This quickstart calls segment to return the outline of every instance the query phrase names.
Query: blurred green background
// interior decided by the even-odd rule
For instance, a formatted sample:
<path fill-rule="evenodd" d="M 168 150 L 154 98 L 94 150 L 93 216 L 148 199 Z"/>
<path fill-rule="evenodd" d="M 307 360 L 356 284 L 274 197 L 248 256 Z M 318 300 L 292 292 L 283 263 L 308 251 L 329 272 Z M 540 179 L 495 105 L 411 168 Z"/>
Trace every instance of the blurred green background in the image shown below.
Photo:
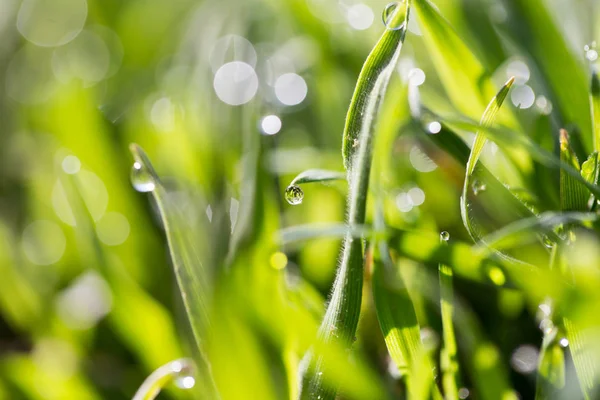
<path fill-rule="evenodd" d="M 227 253 L 227 245 L 212 236 L 232 228 L 237 219 L 244 154 L 243 133 L 265 136 L 267 169 L 273 180 L 273 206 L 280 215 L 280 226 L 343 221 L 345 185 L 307 185 L 303 204 L 293 207 L 284 202 L 283 191 L 295 174 L 309 168 L 343 170 L 340 148 L 345 115 L 361 65 L 384 27 L 380 17 L 387 0 L 0 0 L 0 399 L 130 399 L 146 376 L 160 365 L 189 353 L 186 319 L 172 271 L 163 230 L 153 202 L 130 183 L 131 156 L 127 147 L 134 141 L 147 151 L 171 196 L 190 220 L 200 221 L 205 228 L 199 248 L 204 262 L 218 268 Z M 518 82 L 507 104 L 527 127 L 542 121 L 558 125 L 562 117 L 554 112 L 552 92 L 529 29 L 519 18 L 525 13 L 520 0 L 435 0 L 436 5 L 499 85 L 515 74 Z M 450 231 L 453 237 L 467 239 L 458 206 L 464 172 L 450 157 L 423 144 L 416 135 L 406 134 L 395 141 L 392 151 L 394 192 L 388 194 L 390 224 L 400 227 Z M 541 338 L 533 313 L 525 307 L 521 293 L 458 280 L 457 287 L 478 314 L 484 332 L 497 343 L 507 364 L 517 349 L 535 360 Z M 577 65 L 567 73 L 585 78 L 589 68 L 584 47 L 600 37 L 597 27 L 600 11 L 597 0 L 546 0 L 547 7 Z M 435 70 L 436 55 L 426 51 L 417 18 L 412 18 L 395 79 L 395 91 L 407 84 L 419 87 L 423 102 L 443 110 L 453 109 Z M 289 249 L 286 275 L 302 277 L 313 286 L 317 305 L 326 298 L 336 270 L 339 239 L 317 239 Z M 358 346 L 372 368 L 390 380 L 383 342 L 372 310 L 364 312 Z M 535 365 L 513 361 L 510 373 L 515 389 L 525 398 L 532 398 Z M 439 332 L 439 321 L 430 316 L 432 304 L 415 302 L 425 335 Z M 511 168 L 504 169 L 493 145 L 487 147 L 486 160 L 500 164 L 495 170 L 509 182 L 515 174 Z M 185 392 L 171 387 L 161 398 L 186 398 Z M 549 194 L 548 203 L 559 202 Z"/>

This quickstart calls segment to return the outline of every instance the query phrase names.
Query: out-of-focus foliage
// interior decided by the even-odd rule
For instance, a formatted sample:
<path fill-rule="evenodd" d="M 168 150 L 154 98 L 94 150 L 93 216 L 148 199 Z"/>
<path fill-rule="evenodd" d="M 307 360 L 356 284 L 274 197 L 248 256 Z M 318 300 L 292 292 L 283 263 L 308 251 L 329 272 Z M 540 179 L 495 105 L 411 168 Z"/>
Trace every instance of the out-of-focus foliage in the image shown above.
<path fill-rule="evenodd" d="M 130 399 L 157 367 L 169 366 L 160 398 L 284 399 L 298 397 L 309 350 L 322 358 L 323 381 L 349 399 L 439 398 L 509 399 L 514 398 L 595 398 L 600 379 L 599 316 L 600 259 L 596 201 L 600 126 L 595 39 L 599 41 L 600 5 L 594 0 L 412 0 L 405 41 L 380 112 L 374 118 L 373 170 L 364 226 L 344 227 L 348 189 L 339 172 L 345 169 L 340 149 L 347 110 L 364 60 L 386 28 L 381 16 L 387 0 L 0 0 L 0 399 Z M 369 239 L 363 247 L 365 271 L 358 331 L 349 353 L 342 343 L 324 343 L 318 334 L 345 237 Z M 467 187 L 469 220 L 483 239 L 474 244 L 461 219 L 460 204 L 466 165 L 482 113 L 494 95 L 511 76 L 516 78 L 494 125 L 479 131 L 488 139 Z M 442 324 L 438 263 L 453 277 L 443 282 L 446 323 Z M 172 360 L 191 358 L 197 367 L 178 370 Z M 152 161 L 155 174 L 137 146 L 133 159 L 129 143 L 138 143 Z M 450 361 L 444 337 L 451 337 L 457 348 Z M 440 231 L 450 232 L 447 244 L 439 242 Z M 458 393 L 443 393 L 457 382 Z M 335 325 L 324 336 L 338 336 Z M 441 385 L 442 373 L 453 382 Z M 453 324 L 454 335 L 442 331 Z"/>

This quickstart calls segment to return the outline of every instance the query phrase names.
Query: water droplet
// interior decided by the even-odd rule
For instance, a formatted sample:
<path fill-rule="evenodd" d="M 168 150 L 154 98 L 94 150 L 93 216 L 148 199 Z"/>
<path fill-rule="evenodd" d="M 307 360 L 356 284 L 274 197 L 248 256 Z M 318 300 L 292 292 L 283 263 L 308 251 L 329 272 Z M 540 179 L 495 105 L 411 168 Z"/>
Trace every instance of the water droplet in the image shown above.
<path fill-rule="evenodd" d="M 463 387 L 458 390 L 458 397 L 463 400 L 468 398 L 470 393 L 468 389 Z"/>
<path fill-rule="evenodd" d="M 543 238 L 543 242 L 544 246 L 550 249 L 552 249 L 554 245 L 553 241 L 546 235 L 544 235 Z"/>
<path fill-rule="evenodd" d="M 177 378 L 176 377 L 175 383 L 179 388 L 184 389 L 190 389 L 194 387 L 196 382 L 195 383 L 195 378 L 192 376 L 186 375 L 188 376 L 181 376 Z"/>
<path fill-rule="evenodd" d="M 427 129 L 430 134 L 436 134 L 440 132 L 442 128 L 441 124 L 437 121 L 432 121 L 434 122 L 430 122 L 427 126 Z"/>
<path fill-rule="evenodd" d="M 285 198 L 288 203 L 292 205 L 297 205 L 301 204 L 303 200 L 304 194 L 302 190 L 299 186 L 293 185 L 291 185 L 286 188 L 285 193 Z"/>
<path fill-rule="evenodd" d="M 485 183 L 481 181 L 477 180 L 474 180 L 472 184 L 472 188 L 474 195 L 477 195 L 482 192 L 486 191 L 487 187 Z"/>
<path fill-rule="evenodd" d="M 440 239 L 445 242 L 449 241 L 450 237 L 450 234 L 446 231 L 442 231 L 440 234 Z"/>
<path fill-rule="evenodd" d="M 382 19 L 387 29 L 394 30 L 399 30 L 405 28 L 405 19 L 398 21 L 398 12 L 400 12 L 399 6 L 406 7 L 403 1 L 396 1 L 388 4 L 384 9 L 382 15 Z"/>
<path fill-rule="evenodd" d="M 568 347 L 569 343 L 568 339 L 564 337 L 562 338 L 561 338 L 559 342 L 560 346 L 564 348 Z"/>
<path fill-rule="evenodd" d="M 585 56 L 588 61 L 593 62 L 597 60 L 598 58 L 598 52 L 596 49 L 596 43 L 595 41 L 591 43 L 584 46 Z"/>
<path fill-rule="evenodd" d="M 139 162 L 135 161 L 133 165 L 131 172 L 131 181 L 133 186 L 137 191 L 142 192 L 150 192 L 154 190 L 156 186 L 155 180 L 150 171 L 146 168 Z"/>

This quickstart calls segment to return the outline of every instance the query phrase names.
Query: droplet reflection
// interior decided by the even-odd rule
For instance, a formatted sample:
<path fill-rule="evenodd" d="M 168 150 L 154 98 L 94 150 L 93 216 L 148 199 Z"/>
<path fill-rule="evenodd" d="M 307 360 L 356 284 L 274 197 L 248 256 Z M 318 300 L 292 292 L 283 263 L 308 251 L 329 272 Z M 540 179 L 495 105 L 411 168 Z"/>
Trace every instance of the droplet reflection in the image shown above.
<path fill-rule="evenodd" d="M 288 203 L 292 205 L 297 205 L 301 204 L 303 200 L 304 194 L 302 190 L 299 186 L 291 185 L 286 188 L 285 193 L 285 198 Z"/>

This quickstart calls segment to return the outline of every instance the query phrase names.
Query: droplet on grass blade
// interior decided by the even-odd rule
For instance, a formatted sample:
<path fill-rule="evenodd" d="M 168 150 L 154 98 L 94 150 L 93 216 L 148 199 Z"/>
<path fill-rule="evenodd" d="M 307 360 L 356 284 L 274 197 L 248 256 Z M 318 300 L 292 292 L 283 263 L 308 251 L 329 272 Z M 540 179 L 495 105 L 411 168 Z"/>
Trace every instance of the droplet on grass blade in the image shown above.
<path fill-rule="evenodd" d="M 292 205 L 297 205 L 301 204 L 303 200 L 304 194 L 302 190 L 299 186 L 293 185 L 286 187 L 285 194 L 285 198 L 288 203 Z"/>
<path fill-rule="evenodd" d="M 398 21 L 398 18 L 396 18 L 397 13 L 401 11 L 398 7 L 406 7 L 406 4 L 402 1 L 396 1 L 388 4 L 384 9 L 382 14 L 382 18 L 383 22 L 387 29 L 393 30 L 397 30 L 404 29 L 405 25 L 405 19 Z"/>
<path fill-rule="evenodd" d="M 487 187 L 485 183 L 481 181 L 477 180 L 474 180 L 472 184 L 472 188 L 474 195 L 477 195 L 482 192 L 486 191 Z"/>
<path fill-rule="evenodd" d="M 137 191 L 142 192 L 150 192 L 154 190 L 156 186 L 154 178 L 148 169 L 143 166 L 140 162 L 136 161 L 133 165 L 131 171 L 131 181 L 133 186 Z"/>
<path fill-rule="evenodd" d="M 594 41 L 589 44 L 584 45 L 585 57 L 586 59 L 591 62 L 595 62 L 598 58 L 598 52 L 596 49 L 596 42 Z"/>
<path fill-rule="evenodd" d="M 442 231 L 440 234 L 440 239 L 445 242 L 449 241 L 450 237 L 450 234 L 446 231 Z"/>

